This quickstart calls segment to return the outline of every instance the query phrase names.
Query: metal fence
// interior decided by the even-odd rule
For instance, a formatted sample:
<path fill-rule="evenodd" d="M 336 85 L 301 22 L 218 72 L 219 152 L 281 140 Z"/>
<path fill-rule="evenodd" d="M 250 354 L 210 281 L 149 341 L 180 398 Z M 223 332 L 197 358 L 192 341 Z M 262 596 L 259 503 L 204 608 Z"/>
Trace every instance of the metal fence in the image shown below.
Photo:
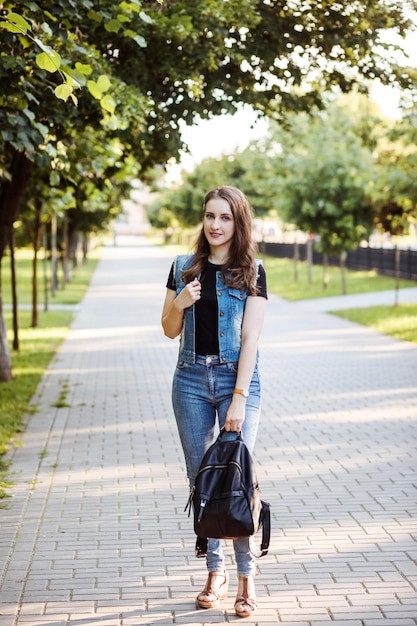
<path fill-rule="evenodd" d="M 382 275 L 392 276 L 396 276 L 396 250 L 392 248 L 369 248 L 359 248 L 348 252 L 345 264 L 348 269 L 355 270 L 363 270 L 368 271 L 373 270 Z M 399 277 L 403 279 L 417 280 L 417 250 L 409 249 L 400 249 L 399 260 Z M 294 258 L 294 252 L 295 244 L 268 242 L 260 242 L 258 245 L 261 253 L 280 258 Z M 298 244 L 298 256 L 301 261 L 305 261 L 307 257 L 307 244 Z M 323 254 L 313 248 L 313 264 L 323 265 Z M 340 266 L 340 259 L 336 256 L 329 256 L 328 261 L 329 265 L 336 266 Z"/>

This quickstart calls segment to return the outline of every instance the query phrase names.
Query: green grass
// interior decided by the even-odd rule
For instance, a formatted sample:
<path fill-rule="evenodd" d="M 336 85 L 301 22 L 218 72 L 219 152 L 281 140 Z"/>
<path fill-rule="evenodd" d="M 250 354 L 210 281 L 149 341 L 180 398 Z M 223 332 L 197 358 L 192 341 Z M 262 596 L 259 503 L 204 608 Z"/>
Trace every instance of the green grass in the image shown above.
<path fill-rule="evenodd" d="M 328 271 L 329 281 L 326 289 L 323 288 L 323 267 L 315 265 L 312 268 L 312 284 L 308 284 L 307 263 L 303 262 L 298 262 L 298 280 L 294 281 L 294 263 L 292 259 L 283 259 L 262 255 L 257 256 L 262 259 L 267 273 L 268 292 L 292 301 L 342 295 L 340 268 L 330 266 Z M 417 343 L 417 314 L 416 305 L 401 304 L 393 307 L 385 306 L 373 307 L 366 309 L 355 309 L 335 312 L 335 314 L 360 324 L 368 326 L 380 332 L 404 340 Z M 393 291 L 393 302 L 394 300 L 395 278 L 379 275 L 374 271 L 356 271 L 346 270 L 347 294 L 356 294 L 380 291 Z M 188 250 L 183 246 L 170 245 L 165 247 L 172 251 L 172 257 Z M 400 288 L 417 287 L 417 282 L 408 280 L 401 280 Z"/>
<path fill-rule="evenodd" d="M 67 311 L 51 311 L 39 313 L 39 326 L 35 329 L 30 328 L 30 311 L 21 311 L 19 315 L 20 329 L 19 333 L 20 343 L 19 352 L 12 352 L 13 380 L 9 382 L 0 384 L 0 404 L 1 408 L 0 431 L 0 497 L 6 496 L 7 479 L 6 475 L 7 465 L 1 458 L 12 445 L 17 445 L 25 416 L 35 411 L 31 401 L 43 374 L 59 345 L 65 337 L 73 314 Z M 11 312 L 6 310 L 5 319 L 7 327 L 11 328 Z M 7 333 L 11 340 L 11 331 Z"/>
<path fill-rule="evenodd" d="M 24 427 L 24 418 L 35 410 L 31 402 L 38 385 L 56 350 L 66 335 L 73 316 L 73 312 L 50 309 L 46 312 L 43 311 L 43 295 L 40 283 L 42 275 L 42 261 L 39 261 L 39 291 L 38 328 L 34 329 L 30 328 L 31 313 L 27 310 L 19 310 L 19 352 L 12 351 L 12 365 L 13 381 L 0 384 L 0 498 L 8 496 L 6 490 L 10 480 L 7 473 L 8 464 L 4 459 L 4 454 L 12 447 L 18 445 L 18 438 Z M 99 251 L 93 251 L 86 263 L 79 266 L 73 272 L 73 281 L 58 291 L 53 299 L 50 294 L 48 298 L 50 304 L 78 304 L 84 295 L 99 258 Z M 18 279 L 18 304 L 29 304 L 31 300 L 31 279 L 32 273 L 31 250 L 19 250 L 16 255 L 16 267 Z M 11 301 L 10 274 L 10 259 L 6 257 L 2 261 L 3 302 L 8 305 Z M 10 308 L 5 307 L 4 314 L 10 345 L 12 340 L 12 314 Z M 56 407 L 66 406 L 66 390 L 62 389 Z"/>
<path fill-rule="evenodd" d="M 364 309 L 352 309 L 333 312 L 333 314 L 356 323 L 367 326 L 378 332 L 392 336 L 400 340 L 411 342 L 417 344 L 417 304 L 402 304 L 398 306 L 377 306 Z"/>
<path fill-rule="evenodd" d="M 92 250 L 86 262 L 79 265 L 73 272 L 72 281 L 63 286 L 61 267 L 58 271 L 60 286 L 53 297 L 49 290 L 48 297 L 48 304 L 78 304 L 84 295 L 91 276 L 99 259 L 99 250 Z M 32 297 L 31 293 L 32 277 L 32 251 L 27 249 L 17 251 L 16 256 L 17 270 L 18 278 L 17 282 L 18 286 L 18 304 L 30 304 Z M 3 303 L 10 304 L 12 300 L 10 281 L 10 258 L 6 256 L 2 261 L 2 279 L 3 285 L 2 289 Z M 44 305 L 43 267 L 43 261 L 41 258 L 38 262 L 38 301 L 40 306 Z M 48 263 L 48 280 L 49 286 L 51 281 L 50 270 L 50 263 Z"/>
<path fill-rule="evenodd" d="M 338 296 L 342 295 L 341 278 L 340 268 L 334 267 L 329 267 L 329 281 L 326 289 L 323 288 L 323 271 L 321 266 L 313 265 L 312 270 L 312 283 L 308 284 L 307 266 L 305 262 L 298 262 L 298 280 L 294 281 L 294 262 L 290 259 L 282 259 L 266 256 L 262 256 L 263 263 L 267 273 L 268 291 L 289 300 L 294 300 Z M 374 271 L 354 271 L 346 270 L 346 285 L 348 294 L 355 294 L 379 291 L 395 290 L 395 278 L 379 275 Z M 400 288 L 417 287 L 417 282 L 406 280 L 401 280 Z"/>
<path fill-rule="evenodd" d="M 340 272 L 339 268 L 329 268 L 329 282 L 326 290 L 322 287 L 322 266 L 313 266 L 312 271 L 313 282 L 309 284 L 307 278 L 307 267 L 305 262 L 300 262 L 298 268 L 298 281 L 294 281 L 294 262 L 289 259 L 281 259 L 264 256 L 263 260 L 267 275 L 268 291 L 286 299 L 294 301 L 304 299 L 337 296 L 342 296 Z M 417 304 L 400 304 L 396 306 L 377 306 L 364 309 L 354 309 L 334 312 L 334 314 L 401 340 L 417 343 Z M 347 294 L 356 294 L 392 290 L 394 295 L 395 283 L 394 278 L 379 275 L 372 271 L 360 271 L 354 272 L 346 269 Z M 400 288 L 417 287 L 416 281 L 401 280 Z"/>

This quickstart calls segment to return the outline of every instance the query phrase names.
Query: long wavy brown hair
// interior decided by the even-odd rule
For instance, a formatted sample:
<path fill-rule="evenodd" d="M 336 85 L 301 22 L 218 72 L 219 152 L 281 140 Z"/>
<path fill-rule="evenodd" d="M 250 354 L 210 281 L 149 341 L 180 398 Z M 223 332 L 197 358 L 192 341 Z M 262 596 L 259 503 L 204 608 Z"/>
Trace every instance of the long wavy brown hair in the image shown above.
<path fill-rule="evenodd" d="M 227 286 L 235 287 L 252 295 L 256 295 L 256 287 L 257 271 L 255 263 L 255 244 L 252 237 L 252 227 L 253 213 L 250 203 L 243 192 L 233 186 L 222 186 L 208 192 L 203 202 L 203 215 L 205 212 L 207 203 L 213 198 L 221 198 L 227 201 L 233 214 L 235 228 L 229 251 L 229 257 L 222 267 L 222 279 Z M 183 272 L 183 280 L 187 283 L 193 280 L 195 276 L 203 275 L 208 263 L 208 258 L 210 254 L 210 248 L 202 227 L 194 247 L 194 258 L 191 266 Z"/>

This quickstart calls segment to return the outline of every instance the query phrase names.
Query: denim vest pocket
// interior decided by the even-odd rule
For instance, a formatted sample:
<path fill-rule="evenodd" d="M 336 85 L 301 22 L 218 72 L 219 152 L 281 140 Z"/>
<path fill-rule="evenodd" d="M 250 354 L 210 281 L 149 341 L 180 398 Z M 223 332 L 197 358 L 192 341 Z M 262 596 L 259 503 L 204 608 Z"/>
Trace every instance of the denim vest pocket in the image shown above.
<path fill-rule="evenodd" d="M 247 292 L 241 291 L 235 288 L 229 288 L 228 291 L 230 298 L 231 311 L 234 318 L 242 320 L 248 294 Z"/>

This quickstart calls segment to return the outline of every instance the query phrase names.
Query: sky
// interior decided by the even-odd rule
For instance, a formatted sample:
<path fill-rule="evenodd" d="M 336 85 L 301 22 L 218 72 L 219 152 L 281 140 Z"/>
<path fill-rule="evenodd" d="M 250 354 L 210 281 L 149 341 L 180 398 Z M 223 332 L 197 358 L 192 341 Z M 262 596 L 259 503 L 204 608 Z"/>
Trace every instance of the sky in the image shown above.
<path fill-rule="evenodd" d="M 243 109 L 234 115 L 228 115 L 220 116 L 211 120 L 204 120 L 190 127 L 183 126 L 182 137 L 189 147 L 192 157 L 185 156 L 183 160 L 184 165 L 193 162 L 197 163 L 207 156 L 218 156 L 225 153 L 231 153 L 237 149 L 244 149 L 252 140 L 260 138 L 266 134 L 268 124 L 264 119 L 256 120 L 256 114 L 248 107 L 241 107 Z M 375 85 L 371 92 L 371 99 L 376 101 L 379 105 L 383 115 L 395 119 L 399 114 L 399 95 L 398 90 L 380 85 Z"/>
<path fill-rule="evenodd" d="M 192 171 L 197 164 L 207 157 L 218 157 L 224 154 L 232 154 L 238 150 L 242 150 L 252 141 L 261 138 L 267 134 L 268 121 L 264 119 L 257 119 L 255 112 L 249 106 L 245 106 L 234 115 L 227 115 L 219 116 L 210 120 L 203 120 L 192 126 L 183 126 L 182 137 L 191 152 L 183 155 L 179 164 L 169 163 L 167 170 L 167 181 L 177 181 L 180 177 L 181 170 Z M 382 114 L 393 119 L 399 117 L 399 92 L 393 88 L 375 84 L 371 92 L 371 98 L 379 104 Z"/>
<path fill-rule="evenodd" d="M 238 149 L 243 149 L 253 140 L 260 138 L 266 134 L 268 125 L 267 120 L 263 119 L 256 121 L 256 115 L 249 106 L 244 106 L 237 114 L 219 116 L 211 120 L 204 120 L 190 127 L 183 125 L 182 138 L 189 147 L 192 156 L 186 155 L 182 158 L 183 167 L 197 163 L 207 156 L 218 156 L 225 153 L 229 154 Z"/>
<path fill-rule="evenodd" d="M 190 170 L 205 157 L 215 157 L 243 149 L 253 140 L 260 138 L 266 134 L 267 126 L 267 121 L 263 120 L 256 121 L 256 116 L 249 106 L 245 106 L 234 116 L 229 115 L 219 116 L 211 120 L 204 120 L 190 127 L 184 125 L 182 135 L 184 141 L 188 146 L 191 153 L 183 156 L 179 165 L 172 166 L 172 175 L 174 179 L 178 176 L 178 171 L 184 168 Z M 399 117 L 399 101 L 400 95 L 397 89 L 375 83 L 370 90 L 370 97 L 379 104 L 382 114 L 393 119 Z M 414 31 L 403 41 L 397 36 L 390 37 L 390 41 L 399 45 L 411 56 L 408 62 L 415 61 L 417 46 L 417 35 Z"/>

